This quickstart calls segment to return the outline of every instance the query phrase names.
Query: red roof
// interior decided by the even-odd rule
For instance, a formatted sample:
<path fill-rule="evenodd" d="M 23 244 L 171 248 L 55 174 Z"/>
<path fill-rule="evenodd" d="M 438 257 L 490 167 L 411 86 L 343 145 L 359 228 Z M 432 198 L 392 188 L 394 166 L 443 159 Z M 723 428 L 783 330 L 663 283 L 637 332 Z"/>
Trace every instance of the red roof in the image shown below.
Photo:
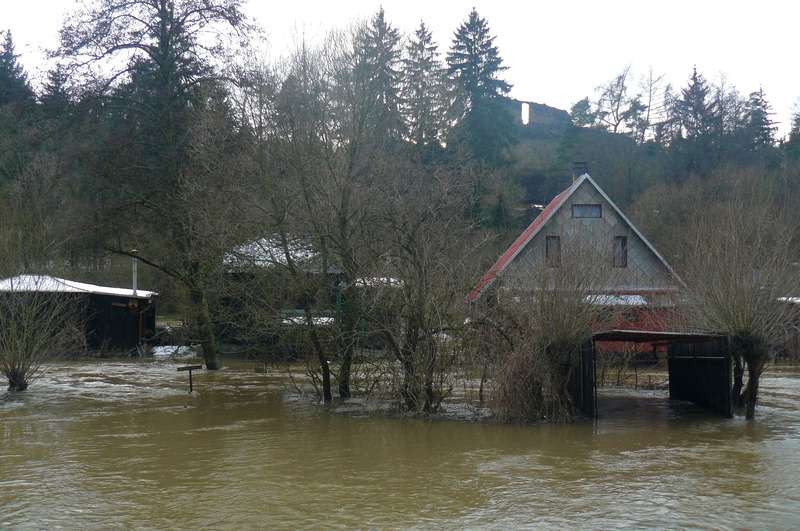
<path fill-rule="evenodd" d="M 480 295 L 495 279 L 498 273 L 504 270 L 519 252 L 533 237 L 541 227 L 560 206 L 563 201 L 568 197 L 571 186 L 554 197 L 551 201 L 533 221 L 517 238 L 488 271 L 483 276 L 472 290 L 467 296 L 467 302 L 473 302 L 477 300 Z"/>

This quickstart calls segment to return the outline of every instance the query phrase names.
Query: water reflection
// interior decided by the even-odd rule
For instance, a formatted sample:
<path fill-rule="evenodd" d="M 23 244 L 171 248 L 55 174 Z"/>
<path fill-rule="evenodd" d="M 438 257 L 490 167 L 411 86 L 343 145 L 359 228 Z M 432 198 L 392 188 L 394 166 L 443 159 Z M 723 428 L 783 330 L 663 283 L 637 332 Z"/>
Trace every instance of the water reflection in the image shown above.
<path fill-rule="evenodd" d="M 173 363 L 81 363 L 55 366 L 24 395 L 0 404 L 0 527 L 223 527 L 227 528 L 340 526 L 377 527 L 656 527 L 791 527 L 800 522 L 799 374 L 787 370 L 764 380 L 764 396 L 756 423 L 712 417 L 687 404 L 670 404 L 660 393 L 602 392 L 600 421 L 563 426 L 523 426 L 338 415 L 286 396 L 284 380 L 243 367 L 196 375 L 199 392 L 188 396 L 185 375 L 177 373 Z"/>

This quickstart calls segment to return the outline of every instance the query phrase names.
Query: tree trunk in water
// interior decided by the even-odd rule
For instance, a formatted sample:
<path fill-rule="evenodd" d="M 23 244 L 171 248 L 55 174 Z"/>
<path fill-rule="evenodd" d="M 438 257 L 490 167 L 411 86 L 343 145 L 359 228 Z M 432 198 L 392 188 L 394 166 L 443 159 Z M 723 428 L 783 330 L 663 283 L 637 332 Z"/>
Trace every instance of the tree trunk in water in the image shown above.
<path fill-rule="evenodd" d="M 432 373 L 426 373 L 425 382 L 425 401 L 423 409 L 426 413 L 430 413 L 434 411 L 436 407 L 436 398 L 434 390 L 433 379 Z"/>
<path fill-rule="evenodd" d="M 768 347 L 764 340 L 759 336 L 747 334 L 742 334 L 733 338 L 734 353 L 738 363 L 738 379 L 735 374 L 734 391 L 738 385 L 741 390 L 741 378 L 743 374 L 742 363 L 746 363 L 748 374 L 748 382 L 738 401 L 739 407 L 744 404 L 746 419 L 750 420 L 754 419 L 758 392 L 760 375 L 767 360 L 769 352 Z"/>
<path fill-rule="evenodd" d="M 351 398 L 350 383 L 350 375 L 352 364 L 352 347 L 348 346 L 343 349 L 339 377 L 339 386 L 338 384 L 339 396 L 342 398 Z"/>
<path fill-rule="evenodd" d="M 205 293 L 201 290 L 192 290 L 192 299 L 197 311 L 197 321 L 205 365 L 207 370 L 217 370 L 222 367 L 219 358 L 215 335 L 211 321 L 208 303 Z"/>
<path fill-rule="evenodd" d="M 753 364 L 748 363 L 748 381 L 747 386 L 744 392 L 744 396 L 746 408 L 746 420 L 753 420 L 754 418 L 759 386 L 759 382 L 762 364 L 757 362 Z"/>
<path fill-rule="evenodd" d="M 9 383 L 8 387 L 8 391 L 13 392 L 19 392 L 24 391 L 28 388 L 28 383 L 23 375 L 15 371 L 6 374 Z"/>
<path fill-rule="evenodd" d="M 410 411 L 413 411 L 417 409 L 419 398 L 419 388 L 416 377 L 416 373 L 413 361 L 409 359 L 408 354 L 406 354 L 402 362 L 404 371 L 403 380 L 403 390 L 402 392 L 406 409 Z"/>
<path fill-rule="evenodd" d="M 479 399 L 479 404 L 483 406 L 484 400 L 484 387 L 487 377 L 487 364 L 485 361 L 482 366 L 481 376 L 478 395 Z"/>
<path fill-rule="evenodd" d="M 438 406 L 436 394 L 434 387 L 434 373 L 436 361 L 436 346 L 431 338 L 426 338 L 426 348 L 427 352 L 425 366 L 424 379 L 425 401 L 423 409 L 426 413 L 432 413 Z"/>
<path fill-rule="evenodd" d="M 323 401 L 326 405 L 332 401 L 331 380 L 330 368 L 327 361 L 324 357 L 320 357 L 320 362 L 322 374 L 323 394 Z"/>
<path fill-rule="evenodd" d="M 352 284 L 344 290 L 341 310 L 343 314 L 343 326 L 342 335 L 340 342 L 339 354 L 341 363 L 339 377 L 339 394 L 341 398 L 351 398 L 350 383 L 351 371 L 357 320 L 355 300 L 356 296 L 354 288 Z"/>
<path fill-rule="evenodd" d="M 331 383 L 330 374 L 330 368 L 321 343 L 317 334 L 313 327 L 313 322 L 311 317 L 306 311 L 306 321 L 312 328 L 311 335 L 312 343 L 317 353 L 318 358 L 322 375 L 323 397 L 323 402 L 327 404 L 332 401 Z"/>

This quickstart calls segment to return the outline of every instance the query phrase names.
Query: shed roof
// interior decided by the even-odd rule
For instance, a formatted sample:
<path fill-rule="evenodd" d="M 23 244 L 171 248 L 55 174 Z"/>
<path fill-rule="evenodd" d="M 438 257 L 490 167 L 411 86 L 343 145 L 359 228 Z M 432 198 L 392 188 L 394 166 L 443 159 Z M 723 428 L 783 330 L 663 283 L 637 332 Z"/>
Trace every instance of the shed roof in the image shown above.
<path fill-rule="evenodd" d="M 633 330 L 616 329 L 593 333 L 593 339 L 599 341 L 646 342 L 683 343 L 692 343 L 716 340 L 725 337 L 719 334 L 703 332 L 683 332 L 661 331 Z"/>
<path fill-rule="evenodd" d="M 508 266 L 516 257 L 533 239 L 553 216 L 584 182 L 588 181 L 601 195 L 621 218 L 677 280 L 682 283 L 679 277 L 655 248 L 644 236 L 591 177 L 588 173 L 584 173 L 566 189 L 554 197 L 544 209 L 500 257 L 495 263 L 481 278 L 467 296 L 467 302 L 476 302 L 482 294 Z"/>
<path fill-rule="evenodd" d="M 45 275 L 20 275 L 0 280 L 0 292 L 37 292 L 60 293 L 82 293 L 125 297 L 141 299 L 149 299 L 159 294 L 157 292 L 142 290 L 136 290 L 101 286 L 73 281 Z"/>

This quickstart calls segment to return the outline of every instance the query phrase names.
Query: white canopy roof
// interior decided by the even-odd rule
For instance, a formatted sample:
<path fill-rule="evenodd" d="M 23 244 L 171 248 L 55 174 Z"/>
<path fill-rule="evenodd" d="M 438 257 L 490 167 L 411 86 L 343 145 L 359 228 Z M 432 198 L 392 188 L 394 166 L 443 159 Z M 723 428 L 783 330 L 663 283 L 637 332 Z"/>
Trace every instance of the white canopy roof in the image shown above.
<path fill-rule="evenodd" d="M 48 292 L 83 293 L 126 297 L 144 299 L 149 299 L 159 294 L 153 291 L 139 290 L 135 292 L 131 289 L 107 287 L 67 280 L 50 276 L 38 275 L 21 275 L 0 280 L 0 292 Z"/>
<path fill-rule="evenodd" d="M 224 263 L 229 266 L 234 266 L 246 264 L 262 267 L 269 267 L 277 265 L 287 266 L 286 253 L 278 237 L 266 237 L 238 246 L 224 256 Z M 288 243 L 288 251 L 292 260 L 301 264 L 305 263 L 315 258 L 318 254 L 309 243 L 301 239 L 294 239 Z"/>

